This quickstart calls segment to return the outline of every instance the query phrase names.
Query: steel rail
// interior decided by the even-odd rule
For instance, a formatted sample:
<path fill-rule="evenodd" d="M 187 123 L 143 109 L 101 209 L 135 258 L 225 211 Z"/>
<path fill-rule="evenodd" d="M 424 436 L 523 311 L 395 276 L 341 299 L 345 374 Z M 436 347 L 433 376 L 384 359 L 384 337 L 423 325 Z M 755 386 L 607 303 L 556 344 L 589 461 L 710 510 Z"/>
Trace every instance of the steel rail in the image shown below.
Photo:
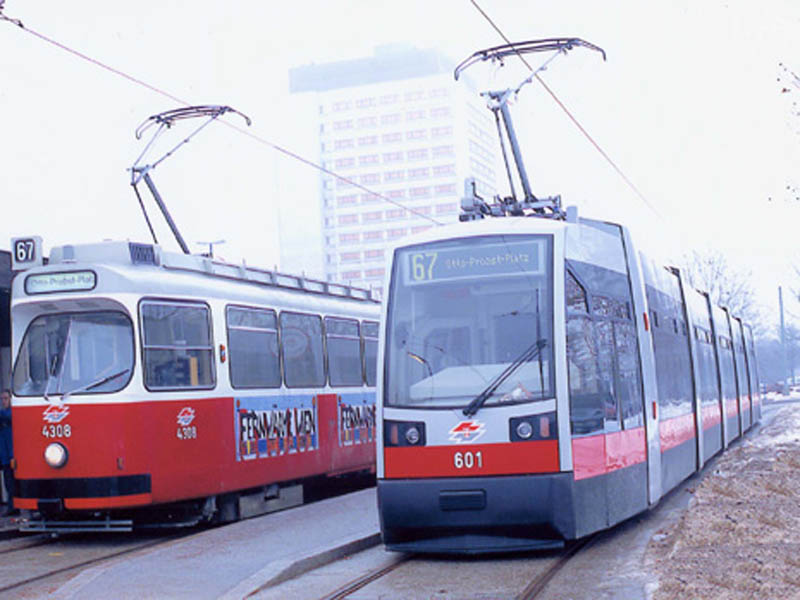
<path fill-rule="evenodd" d="M 328 595 L 323 596 L 321 600 L 342 600 L 346 598 L 351 594 L 361 589 L 392 572 L 411 559 L 412 555 L 408 554 L 399 557 L 392 563 L 386 566 L 373 570 L 362 576 L 351 581 Z"/>
<path fill-rule="evenodd" d="M 550 582 L 569 562 L 572 558 L 593 541 L 595 540 L 598 535 L 597 533 L 581 539 L 570 545 L 552 566 L 542 573 L 538 574 L 518 596 L 514 600 L 532 600 L 540 595 L 546 588 Z"/>
<path fill-rule="evenodd" d="M 178 534 L 168 536 L 118 551 L 113 551 L 107 554 L 80 562 L 75 564 L 50 570 L 0 587 L 0 597 L 6 593 L 34 583 L 44 581 L 54 576 L 74 571 L 78 571 L 90 566 L 100 564 L 112 559 L 146 549 L 152 548 L 170 543 L 178 539 L 192 535 L 197 532 L 182 532 Z M 64 541 L 63 538 L 50 537 L 50 539 L 29 545 L 8 550 L 7 553 L 22 551 L 39 545 L 43 545 L 52 542 Z"/>

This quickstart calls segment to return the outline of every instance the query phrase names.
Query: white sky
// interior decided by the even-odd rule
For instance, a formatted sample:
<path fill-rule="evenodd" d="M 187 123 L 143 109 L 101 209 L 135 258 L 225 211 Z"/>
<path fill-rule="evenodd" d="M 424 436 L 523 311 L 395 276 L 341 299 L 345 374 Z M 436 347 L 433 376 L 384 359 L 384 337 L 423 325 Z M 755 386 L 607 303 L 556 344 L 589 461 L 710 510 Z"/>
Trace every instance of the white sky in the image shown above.
<path fill-rule="evenodd" d="M 800 138 L 790 125 L 789 108 L 800 89 L 780 95 L 779 61 L 800 73 L 800 55 L 796 41 L 800 17 L 797 0 L 608 1 L 476 0 L 512 41 L 557 36 L 579 36 L 606 49 L 609 61 L 582 49 L 556 60 L 543 77 L 657 210 L 647 208 L 537 84 L 526 87 L 514 109 L 536 195 L 561 194 L 567 204 L 578 204 L 582 214 L 630 223 L 647 239 L 679 239 L 679 251 L 690 247 L 722 249 L 733 265 L 750 270 L 767 317 L 775 318 L 777 286 L 800 288 L 791 264 L 800 264 L 800 204 L 784 192 L 800 156 Z M 97 0 L 69 2 L 6 0 L 5 13 L 39 32 L 193 104 L 229 104 L 252 117 L 254 133 L 291 150 L 299 126 L 291 110 L 287 71 L 292 66 L 368 55 L 376 45 L 397 42 L 440 48 L 456 60 L 503 41 L 468 0 L 228 2 L 162 0 L 111 4 Z M 0 248 L 16 235 L 42 234 L 46 246 L 108 238 L 149 240 L 126 170 L 144 147 L 132 132 L 148 116 L 177 106 L 172 101 L 66 53 L 5 22 L 0 22 L 0 193 L 5 211 L 0 223 Z M 292 159 L 216 123 L 152 173 L 187 242 L 227 239 L 216 252 L 227 259 L 268 266 L 278 263 L 278 203 L 318 202 L 314 199 L 280 196 L 274 182 Z M 503 80 L 519 80 L 527 73 L 510 60 Z M 479 85 L 496 86 L 482 65 L 472 72 Z M 787 304 L 800 317 L 800 306 Z"/>

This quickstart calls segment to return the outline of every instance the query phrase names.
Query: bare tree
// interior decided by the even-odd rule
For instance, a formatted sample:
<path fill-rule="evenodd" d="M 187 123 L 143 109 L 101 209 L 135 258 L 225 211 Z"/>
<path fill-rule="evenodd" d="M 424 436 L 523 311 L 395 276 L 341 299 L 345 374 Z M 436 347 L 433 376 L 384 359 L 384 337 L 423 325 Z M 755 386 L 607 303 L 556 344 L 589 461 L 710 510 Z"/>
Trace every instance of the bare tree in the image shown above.
<path fill-rule="evenodd" d="M 783 96 L 787 112 L 786 123 L 791 132 L 800 137 L 800 100 L 797 98 L 800 93 L 800 77 L 785 63 L 781 62 L 778 66 L 779 72 L 777 78 L 779 93 Z M 783 192 L 784 192 L 786 199 L 796 201 L 800 200 L 800 187 L 792 175 L 788 175 Z M 772 196 L 768 200 L 772 201 Z"/>
<path fill-rule="evenodd" d="M 761 319 L 751 282 L 752 273 L 748 271 L 738 270 L 731 267 L 723 254 L 718 251 L 709 251 L 684 257 L 684 273 L 690 285 L 698 289 L 708 292 L 713 304 L 728 308 L 733 315 L 740 317 L 753 327 L 754 334 L 758 336 L 765 334 L 765 329 L 761 323 Z"/>

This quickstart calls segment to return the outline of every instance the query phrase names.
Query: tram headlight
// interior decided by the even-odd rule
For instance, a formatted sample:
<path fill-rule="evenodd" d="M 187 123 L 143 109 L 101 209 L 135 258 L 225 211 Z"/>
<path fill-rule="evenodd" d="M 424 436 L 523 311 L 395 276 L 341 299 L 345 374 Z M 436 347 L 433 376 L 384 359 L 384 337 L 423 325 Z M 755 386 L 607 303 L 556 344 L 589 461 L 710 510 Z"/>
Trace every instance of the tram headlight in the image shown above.
<path fill-rule="evenodd" d="M 426 446 L 425 422 L 419 422 L 384 420 L 383 424 L 384 430 L 384 447 L 413 446 Z"/>
<path fill-rule="evenodd" d="M 50 467 L 58 469 L 63 467 L 67 463 L 68 457 L 68 452 L 65 446 L 55 441 L 47 446 L 44 453 L 44 460 Z"/>
<path fill-rule="evenodd" d="M 516 432 L 519 437 L 523 439 L 528 439 L 532 436 L 533 432 L 533 427 L 529 421 L 525 420 L 518 423 L 516 428 Z"/>
<path fill-rule="evenodd" d="M 405 436 L 406 441 L 411 445 L 416 445 L 420 441 L 421 437 L 419 430 L 414 426 L 412 426 L 406 429 Z"/>
<path fill-rule="evenodd" d="M 550 440 L 557 439 L 557 421 L 555 412 L 550 412 L 531 415 L 527 415 L 509 418 L 509 433 L 510 441 L 514 442 L 525 441 Z"/>

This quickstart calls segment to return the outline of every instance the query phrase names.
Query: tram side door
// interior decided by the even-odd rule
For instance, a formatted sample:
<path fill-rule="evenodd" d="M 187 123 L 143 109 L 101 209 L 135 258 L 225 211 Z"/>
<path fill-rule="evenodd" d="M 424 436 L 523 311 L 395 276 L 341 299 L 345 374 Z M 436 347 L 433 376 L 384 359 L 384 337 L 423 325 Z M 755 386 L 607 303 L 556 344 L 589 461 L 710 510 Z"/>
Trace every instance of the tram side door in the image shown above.
<path fill-rule="evenodd" d="M 651 326 L 649 322 L 644 280 L 643 265 L 636 253 L 627 227 L 622 229 L 626 255 L 630 277 L 637 333 L 639 341 L 639 355 L 642 373 L 642 377 L 647 457 L 648 489 L 648 504 L 652 505 L 658 502 L 662 494 L 661 454 L 660 445 L 657 381 L 655 367 L 655 358 Z"/>

